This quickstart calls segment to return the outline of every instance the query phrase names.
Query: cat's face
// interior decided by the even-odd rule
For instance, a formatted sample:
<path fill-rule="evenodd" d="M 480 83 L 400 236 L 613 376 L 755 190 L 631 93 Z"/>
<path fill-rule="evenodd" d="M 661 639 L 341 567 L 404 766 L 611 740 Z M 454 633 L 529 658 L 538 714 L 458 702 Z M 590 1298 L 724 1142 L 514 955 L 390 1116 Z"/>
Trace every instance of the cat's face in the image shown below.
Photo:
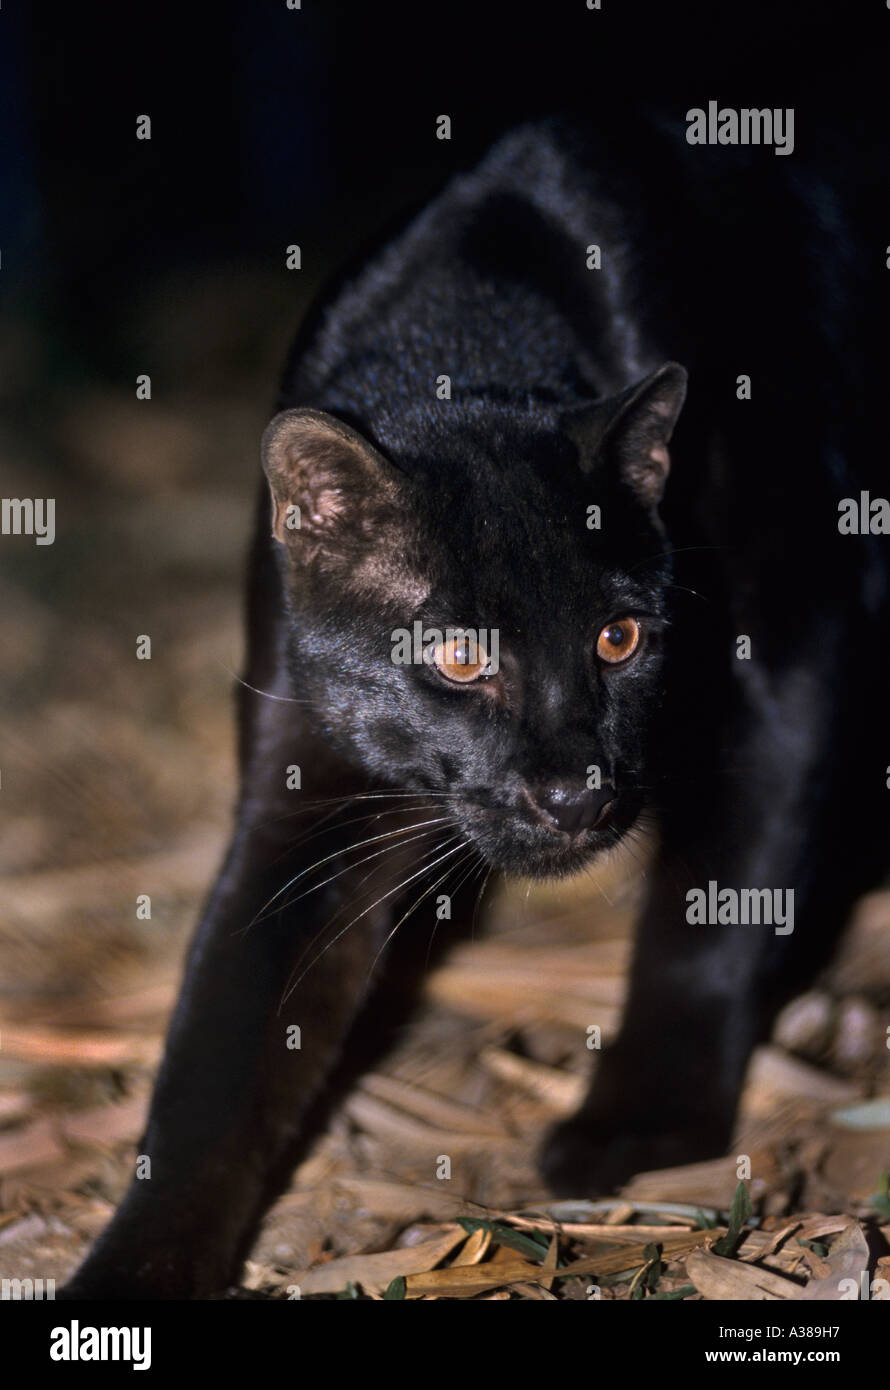
<path fill-rule="evenodd" d="M 400 454 L 378 434 L 385 457 L 342 423 L 315 411 L 284 412 L 267 430 L 264 455 L 274 500 L 274 534 L 281 543 L 292 616 L 290 654 L 296 695 L 312 700 L 318 728 L 372 779 L 402 790 L 429 793 L 461 834 L 495 868 L 543 877 L 574 871 L 632 826 L 646 797 L 649 735 L 659 700 L 666 618 L 667 542 L 655 512 L 668 466 L 666 445 L 683 398 L 685 373 L 671 365 L 622 397 L 566 415 L 454 405 L 446 427 L 403 429 Z"/>

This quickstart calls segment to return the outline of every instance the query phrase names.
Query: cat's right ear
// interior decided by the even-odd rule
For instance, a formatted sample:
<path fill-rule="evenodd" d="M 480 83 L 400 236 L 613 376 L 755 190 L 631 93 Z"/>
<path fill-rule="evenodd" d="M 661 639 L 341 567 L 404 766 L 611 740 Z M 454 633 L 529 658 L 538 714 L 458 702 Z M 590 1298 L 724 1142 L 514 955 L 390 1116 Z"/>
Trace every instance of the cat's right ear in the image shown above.
<path fill-rule="evenodd" d="M 572 412 L 567 421 L 568 432 L 576 444 L 582 471 L 589 472 L 601 461 L 615 467 L 643 504 L 654 509 L 660 503 L 670 466 L 669 442 L 686 396 L 687 371 L 677 363 L 668 362 L 644 379 L 616 396 Z"/>
<path fill-rule="evenodd" d="M 327 546 L 347 545 L 369 535 L 383 508 L 396 497 L 392 466 L 357 431 L 325 412 L 307 408 L 286 410 L 274 417 L 263 434 L 262 461 L 272 495 L 272 534 L 280 543 L 297 545 L 308 560 Z"/>

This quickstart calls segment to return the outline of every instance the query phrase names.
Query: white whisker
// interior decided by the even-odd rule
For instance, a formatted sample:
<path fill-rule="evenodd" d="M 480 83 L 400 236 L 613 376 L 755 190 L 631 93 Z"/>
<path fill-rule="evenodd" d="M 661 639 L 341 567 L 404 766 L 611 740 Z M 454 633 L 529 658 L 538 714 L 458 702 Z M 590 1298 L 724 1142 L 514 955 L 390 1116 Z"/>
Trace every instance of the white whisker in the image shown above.
<path fill-rule="evenodd" d="M 344 874 L 386 854 L 393 848 L 399 848 L 427 837 L 434 832 L 428 828 L 399 841 L 394 847 L 391 840 L 398 832 L 393 832 L 388 838 L 390 842 L 366 856 L 343 866 L 326 879 L 307 888 L 292 898 L 288 898 L 279 910 L 285 910 L 304 897 L 334 881 Z M 438 818 L 428 824 L 432 826 L 448 822 L 448 818 Z M 374 871 L 372 870 L 361 882 L 365 883 Z"/>
<path fill-rule="evenodd" d="M 398 836 L 425 826 L 448 822 L 450 818 L 446 816 L 419 822 L 409 826 L 397 828 L 365 839 L 344 848 L 340 847 L 295 875 L 269 898 L 245 929 L 245 932 L 265 916 L 270 906 L 284 893 L 302 878 L 333 860 L 370 844 L 393 840 Z M 358 868 L 358 864 L 345 866 Z M 314 887 L 319 887 L 324 885 L 318 884 Z"/>
<path fill-rule="evenodd" d="M 458 852 L 464 847 L 466 842 L 461 840 L 457 845 L 448 850 L 431 864 L 423 867 L 382 895 L 351 920 L 323 949 L 311 962 L 288 989 L 282 999 L 280 1008 L 284 1005 L 308 972 L 342 937 L 354 925 L 394 893 L 399 892 L 420 875 L 427 872 L 443 860 Z"/>
<path fill-rule="evenodd" d="M 393 927 L 375 956 L 369 971 L 369 978 L 372 976 L 381 955 L 400 927 L 419 907 L 424 900 L 458 867 L 465 862 L 466 857 L 458 861 L 457 865 L 450 865 L 446 872 L 437 879 L 432 885 L 428 887 Z M 464 847 L 470 842 L 464 841 Z M 472 848 L 468 853 L 472 855 Z"/>

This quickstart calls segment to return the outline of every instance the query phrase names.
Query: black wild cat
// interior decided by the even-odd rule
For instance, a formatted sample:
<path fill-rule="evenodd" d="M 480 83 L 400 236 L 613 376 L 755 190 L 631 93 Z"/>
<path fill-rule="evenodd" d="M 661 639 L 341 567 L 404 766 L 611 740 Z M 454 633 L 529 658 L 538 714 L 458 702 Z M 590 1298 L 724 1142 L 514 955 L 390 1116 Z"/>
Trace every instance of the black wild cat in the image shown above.
<path fill-rule="evenodd" d="M 234 841 L 193 946 L 141 1150 L 152 1157 L 152 1181 L 134 1182 L 115 1219 L 65 1293 L 92 1297 L 205 1297 L 235 1279 L 259 1217 L 320 1121 L 324 1098 L 366 999 L 371 963 L 424 890 L 448 891 L 471 865 L 534 876 L 568 874 L 619 840 L 646 809 L 659 820 L 660 849 L 641 923 L 625 1020 L 580 1113 L 543 1143 L 543 1168 L 555 1191 L 579 1196 L 609 1189 L 636 1170 L 720 1154 L 727 1144 L 747 1059 L 783 1001 L 823 963 L 851 902 L 885 867 L 887 745 L 881 734 L 875 659 L 887 639 L 886 541 L 838 534 L 838 502 L 881 480 L 864 466 L 878 292 L 857 282 L 856 227 L 843 228 L 843 201 L 762 150 L 689 150 L 655 127 L 636 143 L 646 173 L 572 125 L 551 122 L 515 130 L 322 307 L 301 334 L 263 450 L 265 483 L 251 568 L 247 687 L 240 690 L 242 784 Z M 687 891 L 707 887 L 794 891 L 793 930 L 687 921 Z M 421 619 L 425 630 L 462 627 L 498 635 L 498 650 L 430 637 L 419 663 L 393 662 L 393 634 Z M 301 1048 L 288 1048 L 289 1025 L 301 1028 Z M 475 899 L 456 892 L 455 913 Z"/>

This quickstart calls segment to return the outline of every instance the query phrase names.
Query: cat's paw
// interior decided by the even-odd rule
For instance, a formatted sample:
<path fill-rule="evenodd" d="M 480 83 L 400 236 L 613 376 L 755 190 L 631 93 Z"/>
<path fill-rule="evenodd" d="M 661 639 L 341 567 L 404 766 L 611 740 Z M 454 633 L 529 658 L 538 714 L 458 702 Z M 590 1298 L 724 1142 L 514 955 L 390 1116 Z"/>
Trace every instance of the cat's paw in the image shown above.
<path fill-rule="evenodd" d="M 550 1189 L 559 1197 L 589 1198 L 610 1195 L 640 1172 L 671 1167 L 719 1156 L 724 1147 L 714 1136 L 691 1132 L 622 1134 L 619 1126 L 608 1128 L 575 1118 L 557 1125 L 547 1137 L 541 1151 L 539 1161 L 541 1172 Z"/>

